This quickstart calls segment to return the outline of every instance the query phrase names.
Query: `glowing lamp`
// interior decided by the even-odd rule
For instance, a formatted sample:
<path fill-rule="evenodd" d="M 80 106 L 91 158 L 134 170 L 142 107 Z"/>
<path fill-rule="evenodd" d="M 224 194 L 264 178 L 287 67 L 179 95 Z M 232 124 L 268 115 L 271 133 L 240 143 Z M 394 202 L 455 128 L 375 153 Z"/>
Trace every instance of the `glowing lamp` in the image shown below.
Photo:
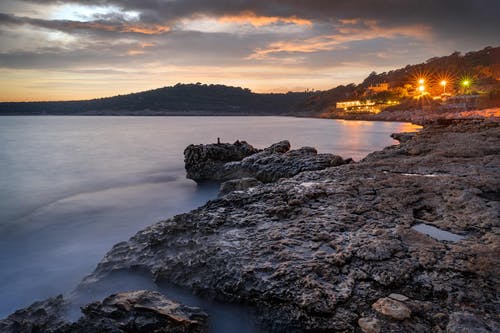
<path fill-rule="evenodd" d="M 439 83 L 443 86 L 446 86 L 447 82 L 446 80 L 443 80 Z"/>
<path fill-rule="evenodd" d="M 463 86 L 466 87 L 470 85 L 470 81 L 468 80 L 464 80 L 462 83 Z"/>
<path fill-rule="evenodd" d="M 423 85 L 425 81 L 422 77 L 421 79 L 418 80 L 418 83 L 421 85 Z"/>
<path fill-rule="evenodd" d="M 425 91 L 425 87 L 422 85 L 420 86 L 419 86 L 418 90 L 423 93 Z"/>

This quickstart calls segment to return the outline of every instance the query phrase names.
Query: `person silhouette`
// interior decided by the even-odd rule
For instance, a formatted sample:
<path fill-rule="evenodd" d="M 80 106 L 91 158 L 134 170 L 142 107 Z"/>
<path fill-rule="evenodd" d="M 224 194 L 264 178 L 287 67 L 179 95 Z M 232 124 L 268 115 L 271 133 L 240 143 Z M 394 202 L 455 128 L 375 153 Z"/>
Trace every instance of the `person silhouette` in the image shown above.
<path fill-rule="evenodd" d="M 218 136 L 217 140 L 217 144 L 218 144 L 222 143 L 220 142 L 220 138 Z"/>

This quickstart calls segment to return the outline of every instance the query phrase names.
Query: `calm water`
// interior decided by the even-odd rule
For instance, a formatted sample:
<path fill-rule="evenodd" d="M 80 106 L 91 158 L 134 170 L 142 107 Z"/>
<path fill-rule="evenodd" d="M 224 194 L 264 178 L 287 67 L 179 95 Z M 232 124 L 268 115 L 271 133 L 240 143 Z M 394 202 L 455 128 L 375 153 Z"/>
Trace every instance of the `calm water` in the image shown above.
<path fill-rule="evenodd" d="M 283 139 L 289 139 L 295 148 L 306 145 L 314 146 L 321 152 L 330 152 L 358 160 L 370 152 L 395 143 L 388 135 L 393 132 L 415 130 L 411 124 L 397 123 L 326 120 L 277 117 L 62 117 L 0 117 L 0 317 L 40 299 L 69 291 L 90 271 L 113 244 L 126 239 L 142 228 L 160 219 L 193 209 L 216 196 L 217 189 L 213 187 L 197 187 L 195 183 L 185 178 L 182 153 L 187 144 L 215 142 L 218 136 L 224 143 L 244 139 L 258 147 L 264 147 Z"/>

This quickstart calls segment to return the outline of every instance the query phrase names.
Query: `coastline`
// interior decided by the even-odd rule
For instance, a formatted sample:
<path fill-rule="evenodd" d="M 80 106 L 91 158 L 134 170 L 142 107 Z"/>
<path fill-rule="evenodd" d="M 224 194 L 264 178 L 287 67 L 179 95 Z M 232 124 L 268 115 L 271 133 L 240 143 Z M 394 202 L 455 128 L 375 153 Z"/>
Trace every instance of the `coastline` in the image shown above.
<path fill-rule="evenodd" d="M 105 116 L 118 117 L 122 116 L 165 117 L 219 117 L 252 117 L 256 116 L 263 117 L 274 117 L 274 116 L 303 118 L 324 119 L 352 120 L 394 122 L 408 122 L 420 125 L 442 119 L 488 119 L 494 121 L 500 121 L 500 107 L 489 108 L 490 109 L 459 111 L 444 112 L 432 110 L 424 111 L 384 111 L 378 114 L 353 114 L 313 113 L 301 112 L 272 114 L 255 112 L 249 112 L 241 114 L 235 114 L 231 111 L 225 112 L 183 111 L 151 111 L 147 110 L 139 111 L 102 111 L 67 114 L 46 114 L 0 113 L 0 116 L 75 116 L 83 117 L 88 116 Z"/>
<path fill-rule="evenodd" d="M 495 258 L 499 236 L 497 232 L 498 182 L 500 127 L 496 121 L 450 121 L 428 125 L 415 138 L 370 154 L 362 161 L 318 171 L 304 172 L 292 178 L 227 194 L 193 211 L 155 224 L 139 232 L 128 241 L 117 244 L 106 256 L 93 274 L 84 279 L 77 291 L 83 294 L 95 288 L 116 272 L 144 272 L 158 283 L 167 282 L 222 301 L 254 306 L 263 325 L 272 331 L 303 330 L 367 331 L 368 326 L 381 328 L 384 332 L 449 331 L 463 322 L 479 328 L 499 328 L 494 315 Z M 420 222 L 465 237 L 457 242 L 441 241 L 411 228 Z M 0 328 L 12 325 L 12 318 L 0 322 Z M 395 307 L 400 313 L 390 312 Z"/>

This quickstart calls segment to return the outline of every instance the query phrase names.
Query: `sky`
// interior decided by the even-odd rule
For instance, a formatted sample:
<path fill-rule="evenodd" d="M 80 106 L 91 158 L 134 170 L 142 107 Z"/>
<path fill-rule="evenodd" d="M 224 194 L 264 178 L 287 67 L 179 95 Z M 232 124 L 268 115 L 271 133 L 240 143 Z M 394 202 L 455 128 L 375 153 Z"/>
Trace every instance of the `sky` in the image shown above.
<path fill-rule="evenodd" d="M 245 87 L 257 92 L 279 92 L 330 89 L 340 84 L 359 83 L 372 71 L 381 72 L 421 62 L 432 57 L 447 55 L 455 51 L 465 52 L 498 45 L 500 32 L 500 1 L 496 0 L 274 0 L 251 1 L 240 0 L 0 0 L 0 101 L 69 100 L 95 98 L 146 90 L 182 83 L 213 83 Z"/>

